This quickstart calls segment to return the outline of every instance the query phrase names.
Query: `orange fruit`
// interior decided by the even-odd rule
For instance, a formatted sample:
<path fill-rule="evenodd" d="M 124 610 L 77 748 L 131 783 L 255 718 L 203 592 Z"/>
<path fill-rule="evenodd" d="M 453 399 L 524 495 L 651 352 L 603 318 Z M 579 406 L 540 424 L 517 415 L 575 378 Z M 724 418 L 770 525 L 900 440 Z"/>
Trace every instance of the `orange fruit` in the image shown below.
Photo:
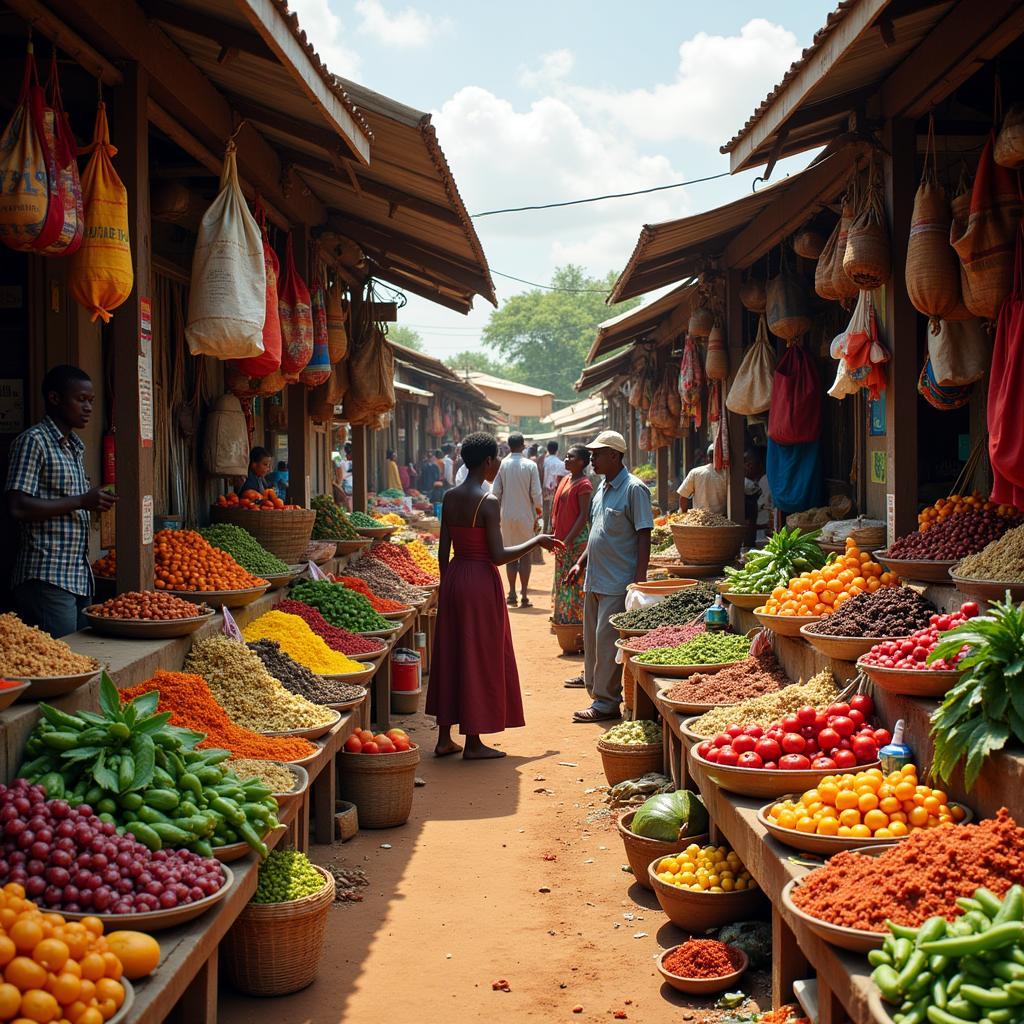
<path fill-rule="evenodd" d="M 106 1000 L 111 1000 L 115 1005 L 115 1009 L 119 1009 L 125 998 L 125 990 L 122 984 L 118 981 L 111 978 L 104 978 L 96 983 L 96 992 L 97 998 L 101 1003 Z"/>
<path fill-rule="evenodd" d="M 861 823 L 861 816 L 859 811 L 855 808 L 849 808 L 841 811 L 839 818 L 840 823 L 845 826 L 852 827 Z"/>
<path fill-rule="evenodd" d="M 864 816 L 864 824 L 874 833 L 881 829 L 885 829 L 889 824 L 889 819 L 887 814 L 880 810 L 874 809 L 868 811 Z"/>
<path fill-rule="evenodd" d="M 13 984 L 9 982 L 0 983 L 0 1020 L 10 1020 L 19 1012 L 21 1001 L 21 991 Z"/>
<path fill-rule="evenodd" d="M 60 1015 L 60 1008 L 57 1001 L 53 995 L 45 991 L 35 989 L 25 992 L 22 997 L 20 1012 L 25 1018 L 38 1024 L 48 1024 Z"/>
<path fill-rule="evenodd" d="M 86 916 L 79 921 L 85 928 L 85 929 L 97 937 L 103 934 L 103 923 L 97 916 Z"/>
<path fill-rule="evenodd" d="M 4 966 L 15 956 L 17 951 L 14 942 L 6 935 L 0 935 L 0 967 Z"/>
<path fill-rule="evenodd" d="M 63 1006 L 67 1006 L 78 999 L 81 988 L 80 978 L 69 972 L 63 972 L 54 979 L 48 987 L 59 1003 Z"/>
<path fill-rule="evenodd" d="M 74 1020 L 73 1024 L 104 1024 L 104 1019 L 100 1010 L 96 1007 L 89 1007 L 80 1015 Z"/>
<path fill-rule="evenodd" d="M 853 790 L 842 789 L 837 792 L 835 800 L 835 805 L 838 810 L 843 811 L 850 809 L 856 809 L 858 806 L 858 795 Z"/>
<path fill-rule="evenodd" d="M 33 959 L 55 973 L 60 972 L 70 955 L 69 947 L 61 940 L 56 938 L 47 938 L 38 943 L 32 952 Z"/>
<path fill-rule="evenodd" d="M 42 988 L 47 984 L 48 974 L 44 967 L 28 957 L 18 955 L 4 968 L 4 979 L 23 991 L 34 988 Z"/>
<path fill-rule="evenodd" d="M 15 922 L 8 933 L 20 953 L 27 953 L 32 951 L 44 938 L 42 926 L 35 920 L 23 917 Z"/>

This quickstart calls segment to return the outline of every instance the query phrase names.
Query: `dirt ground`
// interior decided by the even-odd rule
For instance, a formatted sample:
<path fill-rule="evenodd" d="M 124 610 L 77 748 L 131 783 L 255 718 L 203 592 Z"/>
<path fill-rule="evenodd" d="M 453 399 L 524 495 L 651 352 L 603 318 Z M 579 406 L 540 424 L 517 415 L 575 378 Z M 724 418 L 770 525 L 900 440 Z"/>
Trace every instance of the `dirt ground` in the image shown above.
<path fill-rule="evenodd" d="M 498 761 L 471 762 L 430 757 L 436 734 L 425 715 L 399 716 L 398 722 L 424 749 L 411 820 L 398 830 L 364 831 L 347 844 L 312 848 L 311 857 L 320 863 L 365 870 L 369 885 L 358 890 L 364 901 L 333 907 L 318 981 L 301 993 L 273 1000 L 242 998 L 222 984 L 220 1020 L 226 1024 L 330 1024 L 404 1020 L 428 1022 L 611 1021 L 618 1010 L 642 1024 L 708 1020 L 710 1002 L 681 996 L 662 984 L 653 961 L 662 950 L 689 937 L 666 920 L 653 895 L 633 882 L 611 814 L 605 812 L 599 789 L 605 782 L 595 743 L 604 726 L 572 724 L 571 711 L 587 704 L 585 691 L 562 688 L 563 679 L 582 670 L 582 659 L 563 657 L 548 627 L 552 559 L 534 569 L 530 593 L 536 607 L 510 611 L 528 725 L 491 739 L 509 755 Z M 764 989 L 764 978 L 758 974 L 746 977 L 746 992 Z M 492 982 L 507 980 L 510 991 L 494 991 Z"/>

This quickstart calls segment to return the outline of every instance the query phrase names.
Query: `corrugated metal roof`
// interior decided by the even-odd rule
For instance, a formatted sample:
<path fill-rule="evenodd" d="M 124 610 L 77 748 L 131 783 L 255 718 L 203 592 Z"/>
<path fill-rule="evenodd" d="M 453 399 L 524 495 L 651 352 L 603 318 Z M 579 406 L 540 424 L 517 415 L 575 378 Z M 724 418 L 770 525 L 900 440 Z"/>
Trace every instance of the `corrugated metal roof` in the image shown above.
<path fill-rule="evenodd" d="M 477 371 L 468 371 L 464 374 L 465 378 L 479 387 L 485 387 L 512 392 L 526 396 L 542 398 L 547 397 L 554 397 L 553 392 Z"/>
<path fill-rule="evenodd" d="M 690 303 L 697 294 L 697 284 L 685 283 L 653 301 L 629 310 L 600 324 L 586 360 L 586 365 L 592 364 L 597 357 L 607 354 L 624 345 L 652 335 L 673 314 L 688 319 Z"/>
<path fill-rule="evenodd" d="M 572 403 L 541 418 L 541 422 L 557 427 L 591 417 L 596 413 L 602 411 L 604 405 L 599 397 L 589 397 L 576 402 Z"/>

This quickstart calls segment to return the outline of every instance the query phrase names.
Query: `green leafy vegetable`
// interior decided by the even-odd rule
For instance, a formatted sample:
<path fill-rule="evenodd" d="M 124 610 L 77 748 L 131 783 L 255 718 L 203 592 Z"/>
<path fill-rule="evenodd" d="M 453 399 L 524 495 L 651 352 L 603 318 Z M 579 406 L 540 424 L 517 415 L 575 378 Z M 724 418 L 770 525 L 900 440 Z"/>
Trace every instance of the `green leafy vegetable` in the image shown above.
<path fill-rule="evenodd" d="M 632 833 L 640 836 L 664 842 L 674 842 L 688 835 L 699 835 L 707 829 L 708 817 L 705 807 L 697 795 L 685 790 L 650 797 L 635 813 L 631 826 Z"/>
<path fill-rule="evenodd" d="M 777 587 L 786 585 L 788 581 L 802 572 L 823 567 L 826 560 L 825 554 L 816 542 L 819 530 L 804 534 L 799 528 L 784 527 L 769 538 L 764 548 L 749 552 L 742 568 L 726 567 L 725 572 L 730 592 L 754 594 L 769 593 Z"/>

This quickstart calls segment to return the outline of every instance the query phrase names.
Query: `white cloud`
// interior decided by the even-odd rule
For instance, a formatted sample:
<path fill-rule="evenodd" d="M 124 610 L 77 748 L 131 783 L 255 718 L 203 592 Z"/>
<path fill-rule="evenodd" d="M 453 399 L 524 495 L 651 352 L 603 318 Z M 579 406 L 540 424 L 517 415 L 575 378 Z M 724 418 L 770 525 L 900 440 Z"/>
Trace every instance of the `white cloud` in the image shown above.
<path fill-rule="evenodd" d="M 534 69 L 522 67 L 518 74 L 519 83 L 525 88 L 537 90 L 549 86 L 553 83 L 567 78 L 574 65 L 574 57 L 571 51 L 564 49 L 559 49 L 542 55 L 540 68 Z"/>
<path fill-rule="evenodd" d="M 304 31 L 328 69 L 334 74 L 351 79 L 357 78 L 361 69 L 361 57 L 343 42 L 348 36 L 341 18 L 332 11 L 328 0 L 288 0 L 289 9 L 298 16 L 300 26 Z"/>
<path fill-rule="evenodd" d="M 380 43 L 406 49 L 423 47 L 439 33 L 452 27 L 448 17 L 436 18 L 409 7 L 393 12 L 386 10 L 380 0 L 356 0 L 355 9 L 361 20 L 359 31 L 372 37 Z"/>

